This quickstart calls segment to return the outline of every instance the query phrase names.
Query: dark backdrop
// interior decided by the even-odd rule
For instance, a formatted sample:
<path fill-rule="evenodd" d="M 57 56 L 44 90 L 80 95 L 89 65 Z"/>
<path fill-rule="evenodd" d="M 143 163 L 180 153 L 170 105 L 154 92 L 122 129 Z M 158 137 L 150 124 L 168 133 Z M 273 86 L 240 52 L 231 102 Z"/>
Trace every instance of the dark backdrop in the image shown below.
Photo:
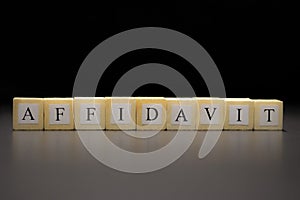
<path fill-rule="evenodd" d="M 224 81 L 228 97 L 277 98 L 289 102 L 295 102 L 297 95 L 296 88 L 298 84 L 296 68 L 290 61 L 294 55 L 290 53 L 290 28 L 288 24 L 284 9 L 279 1 L 256 1 L 252 0 L 242 1 L 211 1 L 205 0 L 197 4 L 183 3 L 161 4 L 147 1 L 132 5 L 116 3 L 74 7 L 57 5 L 44 5 L 37 8 L 31 5 L 10 7 L 8 12 L 2 17 L 4 35 L 3 40 L 4 58 L 1 69 L 0 90 L 1 99 L 9 101 L 15 96 L 36 97 L 63 97 L 72 96 L 72 87 L 79 67 L 89 52 L 103 40 L 119 32 L 133 28 L 148 26 L 156 26 L 170 28 L 181 32 L 198 41 L 209 53 L 219 68 Z M 110 96 L 114 85 L 120 76 L 133 67 L 140 64 L 150 62 L 160 62 L 175 68 L 186 76 L 192 84 L 198 96 L 208 96 L 207 89 L 201 77 L 190 70 L 187 62 L 178 56 L 163 51 L 147 49 L 126 54 L 115 61 L 106 72 L 100 81 L 97 92 L 97 96 Z M 158 96 L 173 96 L 172 92 L 161 86 L 153 84 L 142 87 L 137 90 L 135 95 Z"/>

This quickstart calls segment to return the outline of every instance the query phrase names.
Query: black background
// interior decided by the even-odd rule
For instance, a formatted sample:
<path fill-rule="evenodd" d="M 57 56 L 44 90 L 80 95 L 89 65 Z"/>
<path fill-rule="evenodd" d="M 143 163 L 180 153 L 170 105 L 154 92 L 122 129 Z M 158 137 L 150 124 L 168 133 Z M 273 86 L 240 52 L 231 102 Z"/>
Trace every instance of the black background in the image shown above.
<path fill-rule="evenodd" d="M 295 102 L 297 95 L 297 67 L 291 61 L 296 54 L 291 53 L 292 37 L 289 17 L 285 13 L 285 9 L 280 1 L 210 1 L 206 0 L 194 4 L 173 2 L 172 4 L 151 2 L 129 3 L 108 3 L 97 5 L 70 5 L 66 6 L 58 5 L 21 5 L 10 7 L 3 17 L 3 40 L 4 58 L 1 69 L 0 89 L 1 99 L 9 101 L 15 96 L 34 97 L 71 97 L 73 85 L 78 70 L 81 64 L 90 51 L 102 41 L 117 33 L 133 28 L 149 26 L 165 27 L 179 31 L 193 38 L 203 46 L 213 59 L 221 72 L 226 88 L 227 97 L 275 98 L 290 102 Z M 200 75 L 193 72 L 187 62 L 180 57 L 167 52 L 146 49 L 126 54 L 113 62 L 99 82 L 97 96 L 110 96 L 114 85 L 127 70 L 142 63 L 155 62 L 163 63 L 175 68 L 187 77 L 196 91 L 198 96 L 208 96 L 207 89 Z M 138 96 L 172 96 L 172 92 L 162 86 L 153 84 L 141 87 L 134 93 Z"/>

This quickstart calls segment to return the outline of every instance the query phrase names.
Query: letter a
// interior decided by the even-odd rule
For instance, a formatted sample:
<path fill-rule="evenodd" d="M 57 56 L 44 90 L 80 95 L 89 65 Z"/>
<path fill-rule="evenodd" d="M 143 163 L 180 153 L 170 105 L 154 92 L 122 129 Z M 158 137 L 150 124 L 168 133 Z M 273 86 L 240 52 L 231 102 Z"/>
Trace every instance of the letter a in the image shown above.
<path fill-rule="evenodd" d="M 23 116 L 22 120 L 26 120 L 27 115 L 29 118 L 30 116 L 30 120 L 35 120 L 28 106 L 25 112 L 24 117 Z"/>
<path fill-rule="evenodd" d="M 183 117 L 184 122 L 188 121 L 187 120 L 183 111 L 183 109 L 180 109 L 179 113 L 175 121 L 179 121 L 177 120 L 181 117 Z"/>

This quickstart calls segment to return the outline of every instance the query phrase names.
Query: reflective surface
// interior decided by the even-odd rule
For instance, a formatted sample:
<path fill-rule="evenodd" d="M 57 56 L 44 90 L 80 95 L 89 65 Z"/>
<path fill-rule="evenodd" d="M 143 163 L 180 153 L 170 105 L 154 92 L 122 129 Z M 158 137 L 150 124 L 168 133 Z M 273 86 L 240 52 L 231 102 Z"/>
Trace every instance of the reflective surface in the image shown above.
<path fill-rule="evenodd" d="M 199 159 L 198 154 L 206 132 L 198 132 L 192 145 L 179 159 L 167 167 L 151 173 L 141 174 L 132 174 L 120 172 L 105 166 L 92 157 L 82 144 L 76 131 L 21 131 L 13 132 L 11 128 L 11 110 L 7 107 L 0 106 L 0 199 L 300 199 L 300 128 L 299 124 L 300 120 L 299 109 L 294 107 L 288 108 L 285 113 L 285 131 L 224 131 L 213 150 L 203 159 Z M 113 143 L 126 150 L 140 153 L 154 151 L 169 143 L 177 132 L 165 131 L 150 138 L 144 139 L 135 138 L 116 131 L 104 132 Z"/>

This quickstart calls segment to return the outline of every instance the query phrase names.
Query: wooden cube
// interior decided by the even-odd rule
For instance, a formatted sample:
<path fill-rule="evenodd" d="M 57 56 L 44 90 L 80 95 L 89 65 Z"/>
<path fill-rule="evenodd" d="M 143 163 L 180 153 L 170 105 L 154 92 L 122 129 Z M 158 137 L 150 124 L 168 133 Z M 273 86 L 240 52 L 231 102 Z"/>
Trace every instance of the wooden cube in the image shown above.
<path fill-rule="evenodd" d="M 167 130 L 196 130 L 196 124 L 197 118 L 196 120 L 197 110 L 197 103 L 195 98 L 166 98 L 167 104 Z"/>
<path fill-rule="evenodd" d="M 75 128 L 75 129 L 80 130 L 101 130 L 105 129 L 105 98 L 103 97 L 74 97 L 73 104 L 74 108 Z"/>
<path fill-rule="evenodd" d="M 106 97 L 106 129 L 109 130 L 135 130 L 136 128 L 136 102 L 135 98 L 131 97 Z"/>
<path fill-rule="evenodd" d="M 73 98 L 45 98 L 44 101 L 44 129 L 47 130 L 73 130 L 74 128 L 73 106 Z"/>
<path fill-rule="evenodd" d="M 225 104 L 226 112 L 225 110 L 226 115 L 225 119 L 224 128 L 226 130 L 252 130 L 254 126 L 254 105 L 253 100 L 252 100 L 248 98 L 226 98 L 225 100 Z"/>
<path fill-rule="evenodd" d="M 167 126 L 166 127 L 167 116 L 166 118 L 167 112 L 167 106 L 165 98 L 161 97 L 138 97 L 137 99 L 136 97 L 137 107 L 137 130 L 165 130 Z"/>
<path fill-rule="evenodd" d="M 224 126 L 225 116 L 225 104 L 224 99 L 220 98 L 194 98 L 197 100 L 198 106 L 198 111 L 197 109 L 198 116 L 197 121 L 197 125 L 196 125 L 198 130 L 222 130 Z"/>
<path fill-rule="evenodd" d="M 255 120 L 254 125 L 254 129 L 257 130 L 282 130 L 283 128 L 283 102 L 279 100 L 254 100 Z"/>
<path fill-rule="evenodd" d="M 13 101 L 13 129 L 16 130 L 43 130 L 43 98 L 14 98 Z"/>

